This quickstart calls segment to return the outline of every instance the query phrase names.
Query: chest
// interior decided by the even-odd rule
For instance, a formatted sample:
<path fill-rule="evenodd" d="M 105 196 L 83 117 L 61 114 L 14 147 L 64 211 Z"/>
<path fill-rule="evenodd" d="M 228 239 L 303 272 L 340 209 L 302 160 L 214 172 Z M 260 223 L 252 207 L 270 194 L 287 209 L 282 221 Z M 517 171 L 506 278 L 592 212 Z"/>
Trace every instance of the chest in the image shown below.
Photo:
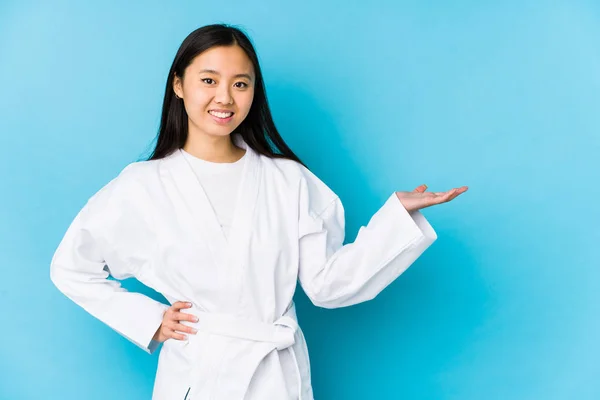
<path fill-rule="evenodd" d="M 254 292 L 253 301 L 264 301 L 271 304 L 278 290 L 293 291 L 297 276 L 298 254 L 298 222 L 296 194 L 283 183 L 276 184 L 266 179 L 256 179 L 255 183 L 260 189 L 255 192 L 246 190 L 242 182 L 235 201 L 230 232 L 226 235 L 216 213 L 205 192 L 201 190 L 188 191 L 187 196 L 171 181 L 165 181 L 152 193 L 153 217 L 156 241 L 150 250 L 154 260 L 151 264 L 153 275 L 166 287 L 187 297 L 200 299 L 207 309 L 219 309 L 241 293 Z M 196 189 L 201 188 L 197 182 L 190 181 L 189 185 L 196 185 Z M 271 298 L 265 299 L 257 298 L 256 293 Z"/>

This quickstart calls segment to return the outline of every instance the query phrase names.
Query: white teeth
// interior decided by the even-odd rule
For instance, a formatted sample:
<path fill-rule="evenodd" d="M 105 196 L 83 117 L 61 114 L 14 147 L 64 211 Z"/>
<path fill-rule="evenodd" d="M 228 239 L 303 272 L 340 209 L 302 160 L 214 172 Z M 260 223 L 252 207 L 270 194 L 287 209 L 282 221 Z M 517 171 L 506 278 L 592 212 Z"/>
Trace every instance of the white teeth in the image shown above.
<path fill-rule="evenodd" d="M 213 111 L 209 111 L 210 114 L 216 116 L 220 118 L 227 118 L 233 115 L 233 113 L 231 112 L 224 113 L 220 112 Z"/>

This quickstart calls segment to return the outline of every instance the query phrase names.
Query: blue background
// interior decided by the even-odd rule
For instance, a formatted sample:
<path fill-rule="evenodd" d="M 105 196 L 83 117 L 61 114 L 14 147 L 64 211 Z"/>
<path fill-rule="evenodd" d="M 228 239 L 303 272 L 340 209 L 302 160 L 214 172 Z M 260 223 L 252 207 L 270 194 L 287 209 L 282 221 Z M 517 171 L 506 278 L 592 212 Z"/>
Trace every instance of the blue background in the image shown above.
<path fill-rule="evenodd" d="M 2 256 L 0 354 L 0 399 L 150 399 L 158 356 L 149 356 L 65 298 L 49 280 L 49 261 L 68 225 L 85 201 L 127 164 L 145 155 L 157 131 L 167 72 L 180 42 L 195 28 L 216 21 L 244 26 L 254 41 L 260 57 L 275 120 L 284 138 L 312 169 L 341 196 L 347 211 L 347 240 L 353 240 L 358 229 L 394 190 L 411 190 L 425 182 L 435 191 L 468 184 L 470 190 L 453 202 L 423 210 L 439 235 L 438 241 L 398 280 L 371 302 L 339 310 L 317 309 L 299 292 L 296 297 L 311 356 L 316 399 L 600 399 L 600 259 L 598 252 L 600 141 L 600 3 L 589 1 L 452 1 L 381 1 L 361 2 L 305 0 L 301 2 L 254 1 L 198 2 L 48 2 L 12 1 L 0 3 L 0 146 L 0 252 Z M 159 295 L 129 279 L 124 286 L 161 299 Z"/>

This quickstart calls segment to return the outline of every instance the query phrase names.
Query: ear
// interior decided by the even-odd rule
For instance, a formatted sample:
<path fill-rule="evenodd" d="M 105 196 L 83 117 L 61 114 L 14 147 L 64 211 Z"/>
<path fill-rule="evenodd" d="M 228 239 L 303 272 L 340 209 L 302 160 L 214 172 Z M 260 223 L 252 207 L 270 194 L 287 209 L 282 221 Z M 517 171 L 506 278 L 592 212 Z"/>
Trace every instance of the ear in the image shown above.
<path fill-rule="evenodd" d="M 175 93 L 179 98 L 183 98 L 182 81 L 180 77 L 176 74 L 174 75 L 173 86 L 173 90 Z"/>

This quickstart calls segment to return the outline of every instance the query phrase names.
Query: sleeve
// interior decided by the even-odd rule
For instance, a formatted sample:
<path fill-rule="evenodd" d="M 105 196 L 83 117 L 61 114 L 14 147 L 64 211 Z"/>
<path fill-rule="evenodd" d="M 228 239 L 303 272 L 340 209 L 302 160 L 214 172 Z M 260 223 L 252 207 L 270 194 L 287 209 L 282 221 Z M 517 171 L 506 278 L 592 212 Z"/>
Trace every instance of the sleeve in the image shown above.
<path fill-rule="evenodd" d="M 420 211 L 408 212 L 393 192 L 385 203 L 372 217 L 366 226 L 361 226 L 354 242 L 343 245 L 345 234 L 345 221 L 343 205 L 338 197 L 320 182 L 307 186 L 306 193 L 301 196 L 301 208 L 299 224 L 300 235 L 299 244 L 299 281 L 304 291 L 315 305 L 326 308 L 334 308 L 345 307 L 373 299 L 377 295 L 400 275 L 437 239 L 436 233 Z M 311 207 L 316 205 L 319 212 L 313 212 Z M 323 207 L 323 198 L 328 199 Z"/>
<path fill-rule="evenodd" d="M 156 350 L 158 343 L 151 340 L 162 322 L 163 314 L 169 306 L 154 300 L 145 295 L 128 291 L 121 287 L 120 282 L 107 279 L 109 274 L 118 279 L 134 277 L 136 273 L 135 268 L 123 262 L 106 262 L 106 256 L 113 258 L 110 247 L 110 237 L 116 227 L 113 221 L 125 219 L 113 207 L 109 207 L 112 202 L 111 197 L 116 182 L 113 180 L 89 200 L 71 223 L 53 256 L 50 269 L 51 280 L 61 292 L 92 315 L 150 354 Z"/>

